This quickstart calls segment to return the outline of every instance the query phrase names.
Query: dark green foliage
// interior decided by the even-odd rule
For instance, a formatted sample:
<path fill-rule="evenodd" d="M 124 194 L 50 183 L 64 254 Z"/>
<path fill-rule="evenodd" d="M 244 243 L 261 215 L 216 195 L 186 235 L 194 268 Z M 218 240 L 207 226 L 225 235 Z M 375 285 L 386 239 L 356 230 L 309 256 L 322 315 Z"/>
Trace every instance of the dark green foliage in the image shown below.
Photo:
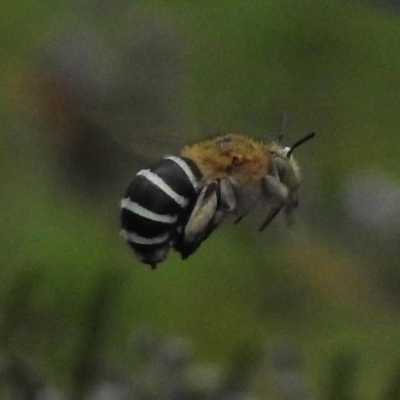
<path fill-rule="evenodd" d="M 384 391 L 383 400 L 399 400 L 400 398 L 400 363 L 398 362 L 395 367 L 392 377 L 387 381 L 387 386 L 385 390 Z"/>
<path fill-rule="evenodd" d="M 77 1 L 67 2 L 15 0 L 2 2 L 0 17 L 0 186 L 0 399 L 65 399 L 64 392 L 73 400 L 114 390 L 115 399 L 200 399 L 264 398 L 271 400 L 310 396 L 314 400 L 389 400 L 400 398 L 398 356 L 400 344 L 399 300 L 400 128 L 400 14 L 382 2 L 313 0 L 149 1 Z M 191 260 L 182 262 L 174 253 L 156 273 L 151 273 L 136 261 L 118 233 L 118 201 L 135 171 L 166 154 L 174 154 L 183 144 L 228 131 L 242 132 L 251 136 L 276 138 L 279 130 L 278 115 L 286 109 L 289 121 L 283 142 L 290 144 L 309 132 L 316 131 L 319 137 L 296 153 L 304 175 L 296 223 L 288 229 L 278 217 L 261 235 L 256 228 L 269 211 L 264 205 L 234 227 L 228 220 Z M 196 357 L 189 351 L 181 337 L 195 344 Z M 140 326 L 146 333 L 131 346 Z"/>
<path fill-rule="evenodd" d="M 101 372 L 103 342 L 105 341 L 108 324 L 112 323 L 112 315 L 111 311 L 115 300 L 115 297 L 121 289 L 122 277 L 118 271 L 113 271 L 109 269 L 101 271 L 98 277 L 95 281 L 90 300 L 81 327 L 82 331 L 76 352 L 76 363 L 72 370 L 72 397 L 78 399 L 83 398 L 84 394 L 93 386 Z"/>
<path fill-rule="evenodd" d="M 7 348 L 10 340 L 16 335 L 18 331 L 24 323 L 32 309 L 31 301 L 34 293 L 41 282 L 41 277 L 39 272 L 35 270 L 22 269 L 20 273 L 15 276 L 8 290 L 3 296 L 3 302 L 2 315 L 0 329 L 0 343 L 3 348 Z"/>
<path fill-rule="evenodd" d="M 85 343 L 78 369 L 72 372 L 72 382 L 73 392 L 71 397 L 48 385 L 49 381 L 38 368 L 34 360 L 26 360 L 16 357 L 2 359 L 1 387 L 0 392 L 3 400 L 53 400 L 80 399 L 101 400 L 105 399 L 120 400 L 211 400 L 245 399 L 304 400 L 316 399 L 309 389 L 310 384 L 297 348 L 291 344 L 283 342 L 270 348 L 266 352 L 259 348 L 247 345 L 233 351 L 234 360 L 223 371 L 219 365 L 203 365 L 195 360 L 186 342 L 181 339 L 161 337 L 145 329 L 136 337 L 131 356 L 135 367 L 128 371 L 123 372 L 109 365 L 116 363 L 104 358 L 96 357 L 101 351 L 101 344 L 94 336 L 101 336 L 91 330 L 95 327 L 101 331 L 101 324 L 92 322 L 98 317 L 88 316 L 91 334 L 85 338 L 93 340 L 97 345 Z M 358 380 L 355 374 L 359 359 L 349 354 L 335 354 L 331 363 L 327 363 L 330 369 L 321 398 L 328 400 L 362 400 L 363 396 L 356 395 Z M 376 399 L 389 400 L 398 399 L 398 378 L 396 370 L 383 396 Z M 262 384 L 263 390 L 256 389 L 257 381 Z M 98 295 L 102 291 L 100 282 Z"/>
<path fill-rule="evenodd" d="M 329 384 L 326 398 L 328 400 L 355 400 L 357 397 L 355 393 L 355 388 L 358 359 L 350 354 L 337 354 L 334 358 L 331 364 L 330 379 L 328 380 Z"/>

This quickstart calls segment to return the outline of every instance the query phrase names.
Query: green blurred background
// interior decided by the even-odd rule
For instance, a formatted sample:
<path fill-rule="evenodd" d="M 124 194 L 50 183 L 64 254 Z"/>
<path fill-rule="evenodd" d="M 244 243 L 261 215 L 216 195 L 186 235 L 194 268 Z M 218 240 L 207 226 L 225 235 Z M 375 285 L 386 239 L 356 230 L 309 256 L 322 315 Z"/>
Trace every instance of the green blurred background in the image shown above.
<path fill-rule="evenodd" d="M 196 365 L 206 368 L 205 388 L 235 364 L 235 354 L 268 354 L 277 351 L 300 353 L 298 379 L 303 379 L 308 397 L 288 397 L 274 392 L 265 359 L 252 381 L 250 392 L 267 399 L 400 399 L 398 364 L 400 360 L 400 162 L 400 6 L 395 2 L 261 0 L 169 1 L 65 1 L 5 1 L 0 7 L 0 114 L 1 118 L 0 139 L 0 278 L 0 392 L 6 400 L 28 379 L 78 399 L 105 373 L 133 377 L 137 337 L 179 338 L 191 346 Z M 238 226 L 226 222 L 194 255 L 184 262 L 174 253 L 154 273 L 137 261 L 119 235 L 119 201 L 135 171 L 148 162 L 178 151 L 180 146 L 221 132 L 235 131 L 262 138 L 276 138 L 282 110 L 289 116 L 284 142 L 289 144 L 312 130 L 319 135 L 296 153 L 304 176 L 295 226 L 288 227 L 281 217 L 260 235 L 256 229 L 267 210 L 259 208 Z M 29 364 L 29 370 L 19 382 L 14 371 Z M 239 361 L 239 376 L 245 374 Z M 33 370 L 42 378 L 31 378 Z M 148 398 L 166 398 L 155 394 Z"/>

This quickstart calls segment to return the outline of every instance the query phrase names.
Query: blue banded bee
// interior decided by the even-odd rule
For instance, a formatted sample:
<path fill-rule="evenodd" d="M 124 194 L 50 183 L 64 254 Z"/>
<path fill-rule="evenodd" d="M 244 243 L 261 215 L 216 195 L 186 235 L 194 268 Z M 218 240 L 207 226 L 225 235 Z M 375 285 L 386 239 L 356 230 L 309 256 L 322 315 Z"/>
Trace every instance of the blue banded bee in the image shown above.
<path fill-rule="evenodd" d="M 149 167 L 138 172 L 128 187 L 121 203 L 121 215 L 122 235 L 142 262 L 154 268 L 165 259 L 170 249 L 175 249 L 185 259 L 196 251 L 201 244 L 220 224 L 227 215 L 235 215 L 237 223 L 262 200 L 271 204 L 271 208 L 259 231 L 264 230 L 282 209 L 289 218 L 298 204 L 298 190 L 301 178 L 299 168 L 293 156 L 293 150 L 303 143 L 314 137 L 314 133 L 308 134 L 290 147 L 280 146 L 281 134 L 277 142 L 266 142 L 254 140 L 241 134 L 229 133 L 214 137 L 198 143 L 184 147 L 179 156 L 167 156 Z"/>

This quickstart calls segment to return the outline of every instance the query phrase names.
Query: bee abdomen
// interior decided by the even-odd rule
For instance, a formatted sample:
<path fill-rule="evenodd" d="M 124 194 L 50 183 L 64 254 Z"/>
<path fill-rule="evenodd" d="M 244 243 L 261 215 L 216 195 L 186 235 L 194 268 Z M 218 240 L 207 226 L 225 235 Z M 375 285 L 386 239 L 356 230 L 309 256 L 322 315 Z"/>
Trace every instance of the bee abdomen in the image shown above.
<path fill-rule="evenodd" d="M 154 267 L 165 258 L 176 237 L 178 228 L 185 219 L 196 198 L 200 186 L 201 174 L 196 165 L 189 159 L 181 157 L 170 156 L 161 160 L 149 168 L 138 172 L 129 186 L 121 203 L 121 217 L 122 235 L 127 241 L 142 261 Z"/>

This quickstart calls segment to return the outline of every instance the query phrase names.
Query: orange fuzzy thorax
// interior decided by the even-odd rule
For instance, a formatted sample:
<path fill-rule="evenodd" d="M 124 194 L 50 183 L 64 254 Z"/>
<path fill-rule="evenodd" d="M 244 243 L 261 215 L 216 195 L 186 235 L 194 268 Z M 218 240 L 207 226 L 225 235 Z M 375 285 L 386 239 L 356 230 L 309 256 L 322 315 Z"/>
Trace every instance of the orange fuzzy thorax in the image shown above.
<path fill-rule="evenodd" d="M 224 178 L 227 178 L 239 184 L 251 184 L 260 180 L 271 172 L 273 167 L 270 156 L 271 144 L 260 142 L 239 134 L 228 134 L 220 135 L 196 144 L 184 147 L 181 153 L 182 157 L 187 157 L 193 160 L 201 171 L 206 181 Z"/>

